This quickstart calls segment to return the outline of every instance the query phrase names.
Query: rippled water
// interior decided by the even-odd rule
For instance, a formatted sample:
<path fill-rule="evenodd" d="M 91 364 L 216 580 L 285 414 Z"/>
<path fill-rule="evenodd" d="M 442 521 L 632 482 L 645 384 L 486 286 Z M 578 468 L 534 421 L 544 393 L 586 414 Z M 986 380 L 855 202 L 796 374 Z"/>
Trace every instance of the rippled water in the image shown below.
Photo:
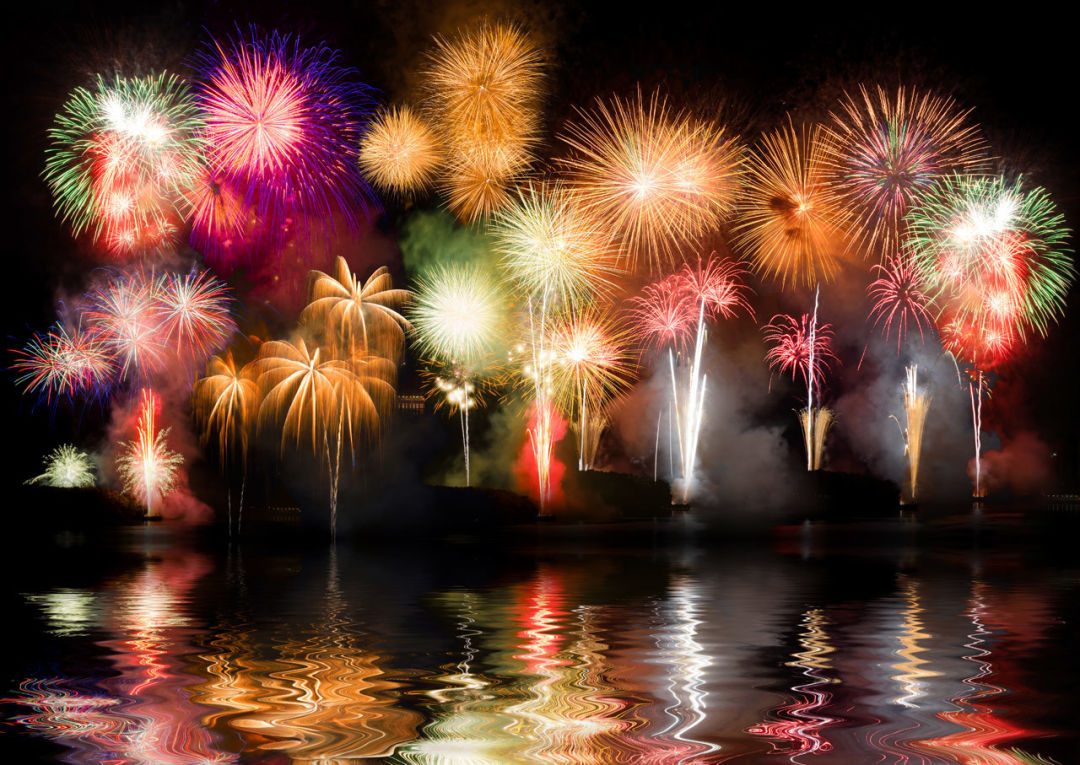
<path fill-rule="evenodd" d="M 405 550 L 319 549 L 295 552 L 186 543 L 160 528 L 141 531 L 115 549 L 84 546 L 35 558 L 8 574 L 7 627 L 13 642 L 5 653 L 4 762 L 60 761 L 73 763 L 342 762 L 371 757 L 399 763 L 568 762 L 690 762 L 983 763 L 1079 762 L 1080 740 L 1072 709 L 1080 666 L 1073 652 L 1080 613 L 1080 569 L 1023 552 L 919 551 L 870 555 L 755 543 L 732 549 L 599 549 L 577 545 L 569 552 L 507 551 L 477 544 Z"/>

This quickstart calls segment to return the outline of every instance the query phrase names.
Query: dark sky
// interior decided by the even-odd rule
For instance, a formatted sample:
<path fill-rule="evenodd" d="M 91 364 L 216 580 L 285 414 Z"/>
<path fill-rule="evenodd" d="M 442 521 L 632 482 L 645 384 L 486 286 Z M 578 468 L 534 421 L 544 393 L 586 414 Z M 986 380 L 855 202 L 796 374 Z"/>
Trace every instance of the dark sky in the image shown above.
<path fill-rule="evenodd" d="M 947 10 L 939 3 L 917 10 L 906 4 L 867 4 L 844 14 L 815 3 L 795 12 L 775 3 L 715 4 L 709 9 L 663 1 L 635 11 L 632 4 L 474 2 L 259 2 L 95 3 L 25 2 L 5 15 L 7 94 L 5 258 L 7 280 L 1 326 L 5 349 L 20 346 L 30 331 L 48 326 L 59 285 L 75 284 L 92 263 L 52 215 L 48 191 L 40 178 L 47 127 L 69 91 L 96 71 L 183 68 L 209 32 L 222 35 L 251 22 L 340 48 L 349 64 L 388 101 L 408 101 L 431 33 L 448 33 L 484 14 L 524 21 L 546 48 L 551 66 L 548 131 L 553 133 L 576 105 L 586 105 L 595 96 L 663 85 L 678 105 L 713 115 L 720 111 L 748 138 L 773 125 L 790 109 L 796 117 L 821 117 L 842 88 L 861 81 L 902 82 L 934 88 L 971 107 L 1007 171 L 1021 171 L 1049 189 L 1073 227 L 1080 216 L 1075 110 L 1076 41 L 1073 23 L 1020 5 L 1006 15 L 982 8 L 969 13 Z M 1077 308 L 1074 295 L 1064 322 L 1010 374 L 1024 381 L 1024 398 L 1032 426 L 1064 453 L 1074 479 L 1077 461 L 1076 348 Z M 47 413 L 32 413 L 7 376 L 0 384 L 0 403 L 21 448 L 8 470 L 23 477 L 35 468 L 43 451 L 77 432 L 78 424 L 62 413 L 50 427 Z"/>

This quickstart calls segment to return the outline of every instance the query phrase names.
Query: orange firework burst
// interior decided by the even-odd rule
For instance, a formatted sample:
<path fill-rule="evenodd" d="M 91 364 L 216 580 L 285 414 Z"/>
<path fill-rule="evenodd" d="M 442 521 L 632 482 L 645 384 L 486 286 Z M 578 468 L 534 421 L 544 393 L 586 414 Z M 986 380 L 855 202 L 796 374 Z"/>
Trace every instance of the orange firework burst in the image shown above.
<path fill-rule="evenodd" d="M 456 142 L 452 149 L 447 174 L 441 186 L 449 208 L 460 219 L 470 222 L 478 220 L 507 205 L 514 198 L 513 185 L 523 176 L 532 159 L 526 146 L 512 142 L 488 142 L 477 140 Z"/>
<path fill-rule="evenodd" d="M 407 107 L 395 107 L 381 113 L 371 124 L 361 144 L 359 159 L 361 168 L 370 181 L 384 190 L 401 194 L 423 190 L 432 184 L 442 160 L 442 148 L 433 130 L 417 115 Z"/>
<path fill-rule="evenodd" d="M 601 314 L 599 310 L 589 309 L 575 315 L 567 315 L 557 321 L 551 333 L 552 373 L 552 386 L 559 409 L 569 416 L 580 415 L 582 408 L 593 410 L 601 408 L 612 399 L 629 388 L 633 378 L 633 365 L 629 334 L 619 323 L 617 316 Z"/>
<path fill-rule="evenodd" d="M 747 174 L 747 191 L 742 199 L 736 241 L 751 254 L 760 270 L 780 281 L 783 286 L 813 285 L 820 280 L 829 281 L 847 254 L 847 242 L 843 233 L 845 220 L 840 199 L 828 183 L 828 137 L 819 126 L 796 128 L 789 121 L 788 125 L 764 137 L 750 159 Z"/>
<path fill-rule="evenodd" d="M 215 430 L 218 435 L 220 460 L 224 463 L 230 454 L 238 450 L 242 459 L 246 456 L 249 436 L 254 424 L 259 402 L 259 391 L 250 366 L 239 366 L 230 349 L 223 354 L 211 358 L 207 366 L 207 374 L 196 383 L 193 397 L 196 418 L 203 424 L 203 441 L 208 441 Z"/>
<path fill-rule="evenodd" d="M 404 345 L 405 332 L 411 329 L 409 323 L 397 310 L 409 300 L 410 292 L 393 288 L 389 269 L 380 267 L 362 284 L 350 270 L 346 260 L 340 256 L 335 259 L 334 276 L 316 270 L 311 272 L 311 301 L 302 313 L 301 320 L 325 334 L 331 346 L 343 356 L 348 356 L 357 349 L 392 359 L 399 358 Z"/>
<path fill-rule="evenodd" d="M 539 51 L 524 32 L 514 25 L 485 23 L 448 41 L 437 38 L 426 80 L 430 95 L 428 103 L 450 159 L 443 185 L 450 209 L 462 220 L 477 220 L 512 200 L 511 187 L 532 162 L 531 150 L 539 131 L 539 98 L 543 74 L 543 62 Z"/>
<path fill-rule="evenodd" d="M 264 343 L 253 366 L 263 398 L 259 413 L 263 422 L 279 422 L 282 426 L 282 450 L 290 440 L 298 447 L 309 445 L 316 456 L 337 433 L 345 433 L 350 440 L 354 434 L 364 433 L 372 438 L 378 431 L 381 413 L 385 412 L 393 396 L 393 365 L 388 359 L 369 355 L 360 355 L 348 361 L 334 358 L 318 347 L 309 347 L 301 337 L 294 342 L 274 341 Z M 337 423 L 343 420 L 345 424 L 340 429 Z"/>
<path fill-rule="evenodd" d="M 653 270 L 674 261 L 680 248 L 719 226 L 732 210 L 740 179 L 741 149 L 719 126 L 670 111 L 664 99 L 657 93 L 645 102 L 639 90 L 636 100 L 598 100 L 593 112 L 579 112 L 580 124 L 570 123 L 560 138 L 573 149 L 571 156 L 561 162 L 573 188 L 580 193 L 584 211 L 597 219 L 604 230 L 617 234 L 631 265 L 646 264 Z"/>
<path fill-rule="evenodd" d="M 531 137 L 535 134 L 540 88 L 543 75 L 543 62 L 539 51 L 522 29 L 514 25 L 484 22 L 476 29 L 449 40 L 437 38 L 426 80 L 430 89 L 432 106 L 443 125 L 452 135 L 462 137 L 475 136 L 486 140 Z"/>
<path fill-rule="evenodd" d="M 877 86 L 872 92 L 860 85 L 859 98 L 845 93 L 840 112 L 832 114 L 830 164 L 840 198 L 851 214 L 855 236 L 864 248 L 882 256 L 894 255 L 903 236 L 902 219 L 914 203 L 917 195 L 944 176 L 954 173 L 969 174 L 986 168 L 986 147 L 977 126 L 966 119 L 971 111 L 961 111 L 951 99 L 899 87 L 894 95 Z"/>

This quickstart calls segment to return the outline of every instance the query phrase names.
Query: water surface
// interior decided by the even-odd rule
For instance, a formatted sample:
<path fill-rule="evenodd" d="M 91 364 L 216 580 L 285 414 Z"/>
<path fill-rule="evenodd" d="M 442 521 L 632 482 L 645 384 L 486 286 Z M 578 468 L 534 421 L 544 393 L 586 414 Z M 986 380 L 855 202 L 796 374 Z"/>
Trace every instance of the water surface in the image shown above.
<path fill-rule="evenodd" d="M 1073 650 L 1080 607 L 1080 568 L 1027 550 L 819 550 L 804 541 L 749 543 L 705 550 L 686 545 L 615 548 L 580 543 L 559 551 L 486 543 L 375 550 L 340 545 L 291 550 L 264 543 L 197 543 L 160 527 L 137 531 L 114 545 L 83 544 L 31 558 L 7 573 L 10 646 L 5 655 L 4 721 L 6 761 L 92 763 L 308 763 L 372 759 L 398 763 L 598 762 L 655 763 L 986 763 L 1079 762 L 1080 740 L 1072 709 L 1079 666 Z"/>

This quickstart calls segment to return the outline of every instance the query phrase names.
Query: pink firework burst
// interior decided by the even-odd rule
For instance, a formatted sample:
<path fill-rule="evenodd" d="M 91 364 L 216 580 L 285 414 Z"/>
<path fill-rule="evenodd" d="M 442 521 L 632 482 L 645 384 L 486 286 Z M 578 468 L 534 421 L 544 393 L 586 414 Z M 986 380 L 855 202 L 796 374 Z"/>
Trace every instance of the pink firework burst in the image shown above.
<path fill-rule="evenodd" d="M 833 330 L 830 324 L 820 323 L 814 327 L 812 314 L 804 314 L 798 319 L 791 315 L 777 314 L 763 329 L 766 342 L 772 345 L 764 358 L 775 373 L 791 375 L 793 380 L 800 376 L 805 383 L 810 378 L 815 386 L 819 385 L 826 370 L 838 359 L 832 351 Z"/>
<path fill-rule="evenodd" d="M 237 329 L 229 309 L 229 293 L 226 285 L 207 271 L 192 272 L 182 276 L 167 274 L 156 294 L 159 328 L 163 344 L 175 345 L 177 353 L 195 360 L 201 361 L 224 346 Z"/>
<path fill-rule="evenodd" d="M 746 295 L 751 290 L 742 282 L 747 272 L 740 262 L 728 259 L 719 259 L 711 256 L 703 263 L 700 257 L 695 268 L 686 263 L 678 273 L 683 289 L 695 307 L 704 302 L 706 315 L 713 320 L 734 318 L 741 309 L 753 317 L 753 312 Z"/>
<path fill-rule="evenodd" d="M 90 329 L 101 341 L 109 352 L 115 357 L 121 377 L 144 377 L 162 368 L 167 360 L 157 313 L 157 298 L 162 280 L 148 277 L 140 272 L 116 277 L 89 294 L 89 306 L 84 313 Z"/>
<path fill-rule="evenodd" d="M 355 81 L 353 71 L 337 65 L 338 54 L 325 46 L 302 48 L 298 41 L 276 34 L 266 38 L 254 36 L 215 44 L 203 58 L 203 73 L 199 96 L 206 116 L 207 158 L 214 175 L 197 199 L 193 240 L 220 257 L 239 231 L 245 205 L 251 205 L 262 238 L 268 245 L 281 245 L 294 230 L 296 221 L 328 220 L 340 213 L 350 225 L 355 223 L 357 206 L 372 198 L 357 166 L 363 119 L 368 106 L 367 87 Z"/>
<path fill-rule="evenodd" d="M 919 329 L 920 338 L 924 337 L 923 321 L 929 328 L 933 323 L 927 309 L 928 299 L 918 273 L 907 260 L 898 255 L 889 258 L 884 264 L 875 264 L 873 268 L 879 277 L 868 286 L 868 294 L 874 302 L 870 314 L 876 328 L 880 326 L 888 340 L 894 327 L 897 331 L 897 345 L 898 351 L 910 323 Z"/>
<path fill-rule="evenodd" d="M 684 287 L 682 278 L 677 274 L 672 274 L 660 281 L 650 284 L 643 288 L 641 295 L 631 299 L 630 314 L 637 326 L 636 333 L 644 344 L 659 348 L 669 343 L 681 349 L 691 339 L 697 319 L 697 308 L 691 296 Z"/>

